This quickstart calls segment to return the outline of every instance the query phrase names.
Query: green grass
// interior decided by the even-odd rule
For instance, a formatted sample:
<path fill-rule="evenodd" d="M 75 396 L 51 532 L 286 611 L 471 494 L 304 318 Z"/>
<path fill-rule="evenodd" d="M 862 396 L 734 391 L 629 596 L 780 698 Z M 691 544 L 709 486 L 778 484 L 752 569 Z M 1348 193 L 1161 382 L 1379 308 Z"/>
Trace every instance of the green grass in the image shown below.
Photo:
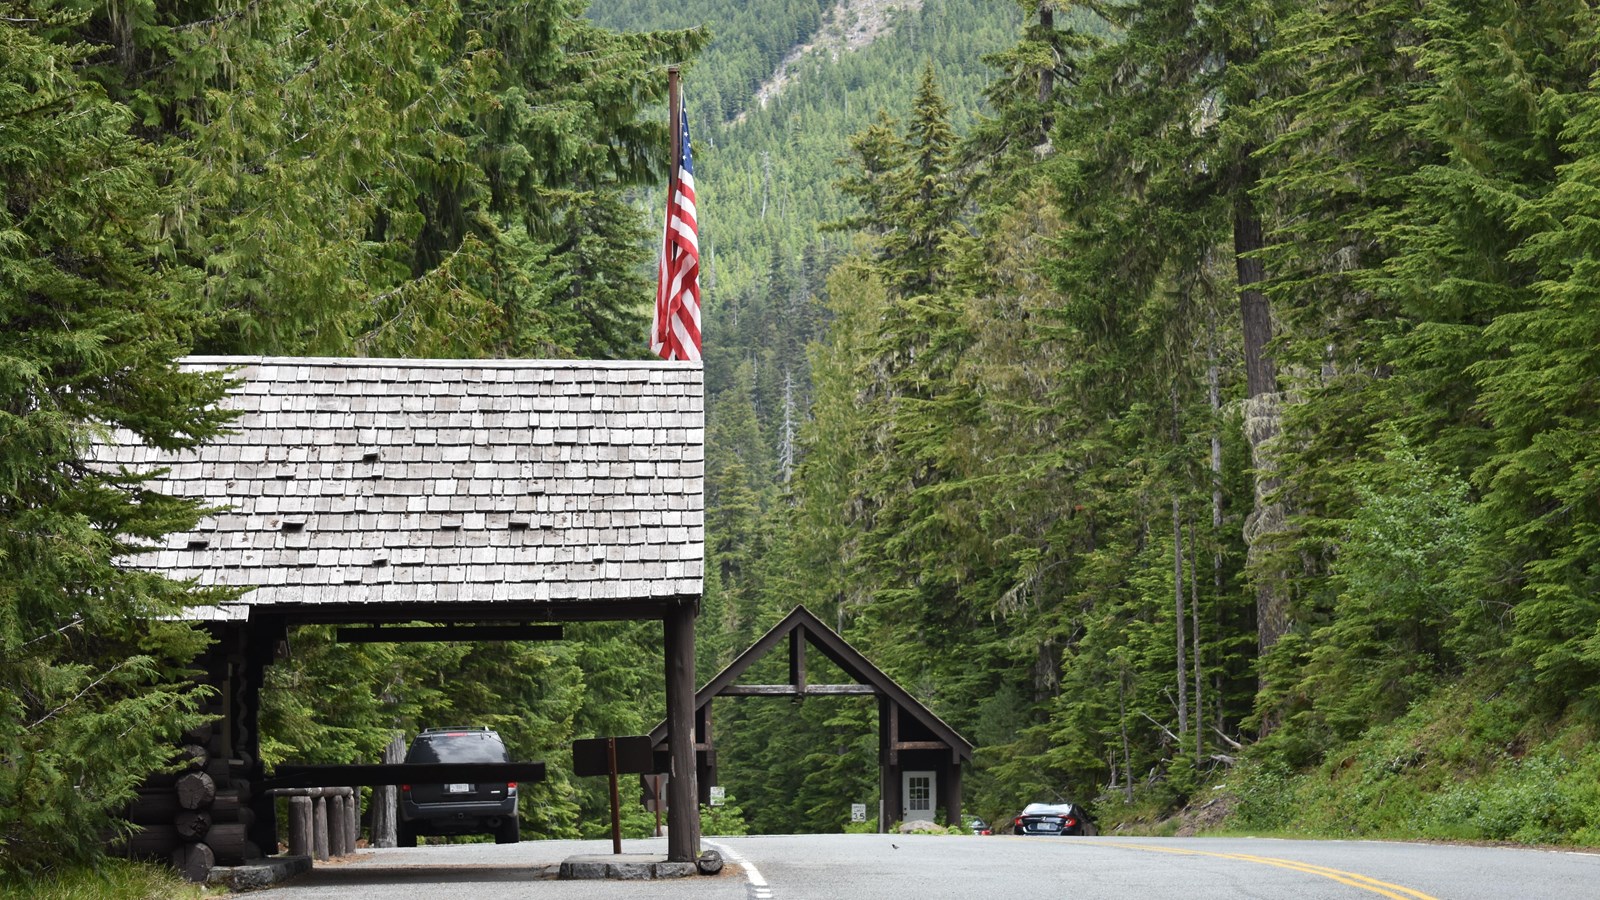
<path fill-rule="evenodd" d="M 7 900 L 144 900 L 198 900 L 215 894 L 203 886 L 187 884 L 167 865 L 107 860 L 92 868 L 72 869 L 35 876 L 0 878 L 0 898 Z"/>
<path fill-rule="evenodd" d="M 1209 834 L 1252 832 L 1286 836 L 1442 840 L 1593 847 L 1600 846 L 1600 744 L 1595 723 L 1578 714 L 1552 719 L 1540 715 L 1502 685 L 1463 683 L 1441 688 L 1395 721 L 1372 729 L 1358 739 L 1334 750 L 1316 767 L 1296 772 L 1266 763 L 1245 762 L 1230 773 L 1224 789 L 1231 797 L 1232 814 Z"/>

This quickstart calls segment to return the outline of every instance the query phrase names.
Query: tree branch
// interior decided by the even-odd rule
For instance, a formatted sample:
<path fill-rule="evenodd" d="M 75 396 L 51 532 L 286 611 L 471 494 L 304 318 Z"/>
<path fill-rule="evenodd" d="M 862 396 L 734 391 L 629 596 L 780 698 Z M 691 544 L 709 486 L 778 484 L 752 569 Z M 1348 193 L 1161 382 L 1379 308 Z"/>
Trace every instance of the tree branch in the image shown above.
<path fill-rule="evenodd" d="M 1147 713 L 1141 711 L 1140 715 L 1156 726 L 1169 739 L 1175 743 L 1181 744 L 1181 740 L 1171 731 L 1165 726 L 1156 720 Z"/>
<path fill-rule="evenodd" d="M 1219 737 L 1234 750 L 1244 750 L 1244 745 L 1232 738 L 1215 726 L 1212 726 L 1212 729 L 1218 737 Z"/>
<path fill-rule="evenodd" d="M 32 730 L 40 726 L 75 703 L 106 680 L 113 674 L 128 664 L 129 660 L 122 660 L 95 679 L 67 701 L 48 713 L 43 717 L 27 726 L 27 730 Z"/>

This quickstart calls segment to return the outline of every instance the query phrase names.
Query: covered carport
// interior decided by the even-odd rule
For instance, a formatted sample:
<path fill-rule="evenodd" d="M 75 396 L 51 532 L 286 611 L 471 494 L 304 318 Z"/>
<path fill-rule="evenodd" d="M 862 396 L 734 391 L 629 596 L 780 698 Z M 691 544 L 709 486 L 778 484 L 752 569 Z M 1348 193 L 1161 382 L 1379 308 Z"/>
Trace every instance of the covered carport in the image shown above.
<path fill-rule="evenodd" d="M 233 595 L 190 612 L 217 640 L 199 664 L 219 693 L 218 726 L 203 735 L 213 791 L 251 814 L 232 814 L 231 823 L 249 839 L 216 854 L 218 862 L 278 843 L 271 799 L 257 789 L 271 778 L 260 760 L 258 719 L 262 679 L 296 625 L 325 623 L 362 627 L 367 639 L 415 639 L 407 623 L 428 623 L 433 640 L 522 639 L 535 627 L 584 620 L 653 619 L 661 622 L 672 771 L 669 859 L 689 862 L 700 855 L 693 742 L 694 624 L 702 594 L 704 418 L 702 372 L 698 363 L 660 362 L 195 357 L 181 361 L 185 368 L 232 371 L 238 380 L 225 403 L 238 414 L 230 433 L 196 451 L 170 454 L 118 434 L 98 450 L 101 464 L 166 470 L 154 486 L 163 493 L 199 499 L 217 511 L 131 562 L 166 576 L 231 591 Z M 189 800 L 174 805 L 157 779 L 140 795 L 158 808 L 196 813 Z M 176 841 L 205 844 L 206 833 L 193 829 Z"/>

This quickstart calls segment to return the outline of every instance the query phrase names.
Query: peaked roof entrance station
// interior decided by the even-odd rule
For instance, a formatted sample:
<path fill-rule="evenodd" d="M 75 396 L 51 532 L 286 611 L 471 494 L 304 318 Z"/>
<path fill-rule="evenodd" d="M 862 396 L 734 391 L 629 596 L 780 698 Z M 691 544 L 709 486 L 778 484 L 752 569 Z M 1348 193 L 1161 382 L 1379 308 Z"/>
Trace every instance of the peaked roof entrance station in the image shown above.
<path fill-rule="evenodd" d="M 662 623 L 670 750 L 677 778 L 671 799 L 669 858 L 681 862 L 699 857 L 699 827 L 692 742 L 693 627 L 702 595 L 704 422 L 702 369 L 698 363 L 642 362 L 195 357 L 180 361 L 188 369 L 231 370 L 240 381 L 224 403 L 239 413 L 230 433 L 197 450 L 169 454 L 118 433 L 95 450 L 98 465 L 167 470 L 152 486 L 171 495 L 197 498 L 216 510 L 190 532 L 175 535 L 128 563 L 219 590 L 215 604 L 190 610 L 218 639 L 202 666 L 219 693 L 221 728 L 207 737 L 220 779 L 242 784 L 233 801 L 256 807 L 247 844 L 276 846 L 271 800 L 249 786 L 271 781 L 260 761 L 257 722 L 263 673 L 281 651 L 289 627 L 312 623 L 349 624 L 349 640 L 524 639 L 553 636 L 558 622 L 658 618 Z M 429 622 L 427 633 L 401 623 Z"/>
<path fill-rule="evenodd" d="M 903 774 L 909 771 L 938 772 L 936 806 L 945 809 L 947 822 L 960 823 L 962 798 L 962 762 L 971 762 L 974 746 L 803 606 L 798 606 L 696 693 L 694 700 L 694 743 L 699 804 L 710 805 L 710 786 L 717 784 L 717 761 L 712 724 L 711 703 L 716 697 L 745 696 L 788 697 L 870 695 L 878 697 L 880 788 L 879 830 L 884 832 L 904 807 Z M 781 684 L 739 684 L 740 677 L 756 662 L 783 645 L 789 655 L 788 682 Z M 809 679 L 806 654 L 809 647 L 819 652 L 854 681 L 842 684 L 816 684 Z M 658 752 L 670 749 L 671 717 L 650 732 Z"/>

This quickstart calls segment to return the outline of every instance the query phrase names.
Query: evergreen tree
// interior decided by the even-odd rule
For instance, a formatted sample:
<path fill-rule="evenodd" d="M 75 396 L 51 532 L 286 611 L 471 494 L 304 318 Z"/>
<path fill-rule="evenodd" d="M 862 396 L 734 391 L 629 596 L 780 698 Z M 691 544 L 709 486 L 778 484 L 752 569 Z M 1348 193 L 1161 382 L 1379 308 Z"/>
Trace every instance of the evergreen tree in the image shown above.
<path fill-rule="evenodd" d="M 689 57 L 705 38 L 693 32 L 616 35 L 581 18 L 582 0 L 513 3 L 437 0 L 409 9 L 370 0 L 290 1 L 240 10 L 214 3 L 108 9 L 86 17 L 76 31 L 106 44 L 89 71 L 137 112 L 146 135 L 180 148 L 168 177 L 184 186 L 161 226 L 172 258 L 206 272 L 192 297 L 221 320 L 204 347 L 219 352 L 450 356 L 494 354 L 637 355 L 648 228 L 623 204 L 620 191 L 651 178 L 665 166 L 663 125 L 642 112 L 665 95 L 664 63 Z"/>
<path fill-rule="evenodd" d="M 183 668 L 203 646 L 204 636 L 169 618 L 214 595 L 130 567 L 130 562 L 170 532 L 191 528 L 203 512 L 195 504 L 148 490 L 149 474 L 128 471 L 95 454 L 94 445 L 119 429 L 166 451 L 193 448 L 226 424 L 214 407 L 225 386 L 219 378 L 182 372 L 172 361 L 186 351 L 205 322 L 182 300 L 187 273 L 163 264 L 152 244 L 153 224 L 174 198 L 163 177 L 171 158 L 131 134 L 135 119 L 80 72 L 91 47 L 55 39 L 74 19 L 50 3 L 8 2 L 0 8 L 0 183 L 5 186 L 0 212 L 0 519 L 0 872 L 35 871 L 96 856 L 117 812 L 146 774 L 170 761 L 172 747 L 202 698 Z"/>

